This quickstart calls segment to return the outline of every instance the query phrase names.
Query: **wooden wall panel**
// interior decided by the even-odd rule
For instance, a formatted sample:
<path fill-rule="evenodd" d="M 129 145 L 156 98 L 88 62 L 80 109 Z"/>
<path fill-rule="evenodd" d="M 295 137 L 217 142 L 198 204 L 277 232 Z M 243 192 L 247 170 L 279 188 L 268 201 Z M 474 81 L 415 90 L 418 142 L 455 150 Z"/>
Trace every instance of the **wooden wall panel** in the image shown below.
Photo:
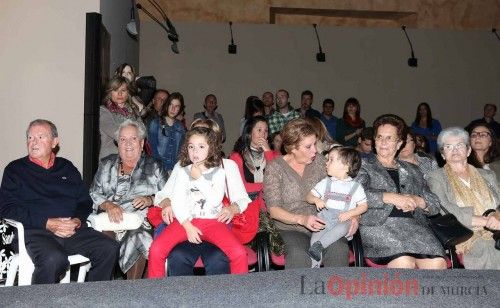
<path fill-rule="evenodd" d="M 264 24 L 270 22 L 270 11 L 272 7 L 298 9 L 305 8 L 309 9 L 342 10 L 347 12 L 370 11 L 374 12 L 374 16 L 379 12 L 413 12 L 415 15 L 408 19 L 397 20 L 369 18 L 314 16 L 283 14 L 276 16 L 276 23 L 282 24 L 299 25 L 316 23 L 326 25 L 365 27 L 399 27 L 403 22 L 411 27 L 430 29 L 452 29 L 456 30 L 500 28 L 500 0 L 360 0 L 353 1 L 345 0 L 221 0 L 157 0 L 173 21 L 204 22 L 225 22 L 231 20 L 236 23 L 251 23 Z M 154 10 L 147 0 L 137 0 L 147 9 Z M 141 13 L 141 18 L 145 17 Z"/>

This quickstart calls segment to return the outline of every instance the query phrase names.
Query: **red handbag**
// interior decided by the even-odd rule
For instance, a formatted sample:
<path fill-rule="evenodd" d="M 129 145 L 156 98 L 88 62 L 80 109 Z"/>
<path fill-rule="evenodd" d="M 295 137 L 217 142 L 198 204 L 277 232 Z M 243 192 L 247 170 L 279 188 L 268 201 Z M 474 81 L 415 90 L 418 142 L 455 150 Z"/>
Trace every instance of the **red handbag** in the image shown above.
<path fill-rule="evenodd" d="M 261 205 L 262 199 L 259 192 L 259 196 L 255 200 L 248 204 L 247 209 L 243 213 L 237 214 L 234 216 L 231 222 L 231 229 L 233 233 L 238 239 L 242 244 L 247 244 L 254 238 L 257 233 L 259 224 L 259 210 Z M 228 186 L 227 177 L 225 178 L 226 186 L 226 192 L 222 201 L 224 207 L 232 205 L 230 199 L 228 196 Z M 224 165 L 222 164 L 222 165 L 224 169 Z"/>
<path fill-rule="evenodd" d="M 147 217 L 149 221 L 153 226 L 155 228 L 156 228 L 163 222 L 162 215 L 162 208 L 160 207 L 152 206 L 154 207 L 150 207 L 147 212 Z"/>

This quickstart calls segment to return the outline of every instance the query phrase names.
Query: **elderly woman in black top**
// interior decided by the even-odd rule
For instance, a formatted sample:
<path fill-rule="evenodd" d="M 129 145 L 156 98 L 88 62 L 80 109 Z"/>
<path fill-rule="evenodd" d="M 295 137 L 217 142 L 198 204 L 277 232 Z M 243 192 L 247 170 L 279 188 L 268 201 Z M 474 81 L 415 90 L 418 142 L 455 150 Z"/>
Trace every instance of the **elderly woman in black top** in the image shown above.
<path fill-rule="evenodd" d="M 359 228 L 364 248 L 365 255 L 378 264 L 386 264 L 391 268 L 443 269 L 447 267 L 443 257 L 444 251 L 440 243 L 429 228 L 425 216 L 438 214 L 439 210 L 439 199 L 429 189 L 418 167 L 410 163 L 396 159 L 396 153 L 403 143 L 402 138 L 406 137 L 406 125 L 400 117 L 391 114 L 378 117 L 374 123 L 376 156 L 364 159 L 357 179 L 364 187 L 368 203 L 368 211 L 362 215 Z"/>

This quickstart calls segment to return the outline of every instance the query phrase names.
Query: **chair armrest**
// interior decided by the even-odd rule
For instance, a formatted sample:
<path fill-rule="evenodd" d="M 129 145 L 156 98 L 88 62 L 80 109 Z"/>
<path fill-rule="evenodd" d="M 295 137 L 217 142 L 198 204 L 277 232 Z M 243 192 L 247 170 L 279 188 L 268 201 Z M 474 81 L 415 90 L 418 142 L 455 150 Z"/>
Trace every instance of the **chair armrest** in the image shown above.
<path fill-rule="evenodd" d="M 12 219 L 4 218 L 5 223 L 17 229 L 17 233 L 18 245 L 19 255 L 23 258 L 28 255 L 25 244 L 25 236 L 24 227 L 22 223 Z"/>
<path fill-rule="evenodd" d="M 461 265 L 456 252 L 455 247 L 451 247 L 453 248 L 448 249 L 449 256 L 451 264 L 451 268 L 453 269 L 457 269 L 464 268 L 463 265 Z"/>
<path fill-rule="evenodd" d="M 262 231 L 257 233 L 254 240 L 256 244 L 257 257 L 258 265 L 258 270 L 259 272 L 264 271 L 269 271 L 270 267 L 270 263 L 269 238 L 269 233 L 265 231 Z"/>
<path fill-rule="evenodd" d="M 22 246 L 24 246 L 24 228 L 23 224 L 15 220 L 11 219 L 4 218 L 5 223 L 17 229 L 18 236 L 20 243 L 18 244 L 21 244 L 21 240 L 22 242 Z"/>
<path fill-rule="evenodd" d="M 349 243 L 353 251 L 355 259 L 355 267 L 363 267 L 365 266 L 364 261 L 364 253 L 360 234 L 358 230 L 353 236 L 352 240 Z"/>

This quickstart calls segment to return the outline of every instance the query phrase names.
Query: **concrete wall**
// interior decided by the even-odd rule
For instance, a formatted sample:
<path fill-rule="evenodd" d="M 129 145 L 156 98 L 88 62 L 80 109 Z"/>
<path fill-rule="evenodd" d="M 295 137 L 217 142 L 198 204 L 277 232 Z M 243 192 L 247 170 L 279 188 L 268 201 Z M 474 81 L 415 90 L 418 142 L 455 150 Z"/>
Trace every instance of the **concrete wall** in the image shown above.
<path fill-rule="evenodd" d="M 0 154 L 0 176 L 5 166 L 12 160 L 26 155 L 25 132 L 28 123 L 35 118 L 44 118 L 52 120 L 58 127 L 61 141 L 60 155 L 70 159 L 81 171 L 83 144 L 84 68 L 85 58 L 85 28 L 87 12 L 99 12 L 99 0 L 40 0 L 35 2 L 27 0 L 2 0 L 0 12 L 0 36 L 2 40 L 0 50 L 0 67 L 2 72 L 0 76 L 0 143 L 2 147 Z"/>
<path fill-rule="evenodd" d="M 419 102 L 426 101 L 430 104 L 434 115 L 445 126 L 467 124 L 471 119 L 481 116 L 483 104 L 489 102 L 500 104 L 500 42 L 489 33 L 478 31 L 410 30 L 409 34 L 412 38 L 419 64 L 418 68 L 408 68 L 409 47 L 400 29 L 376 29 L 321 27 L 319 31 L 327 63 L 316 63 L 317 45 L 312 26 L 252 25 L 233 24 L 238 54 L 228 55 L 229 32 L 227 24 L 175 23 L 181 39 L 179 44 L 180 54 L 176 55 L 170 51 L 170 45 L 163 31 L 155 24 L 143 21 L 141 25 L 141 44 L 140 53 L 141 73 L 156 76 L 159 87 L 183 93 L 187 107 L 187 116 L 190 121 L 193 113 L 201 110 L 204 96 L 212 91 L 219 99 L 219 110 L 225 118 L 228 134 L 225 150 L 230 149 L 238 134 L 239 121 L 243 114 L 244 101 L 248 95 L 260 95 L 265 91 L 275 91 L 281 87 L 289 90 L 291 103 L 298 108 L 301 90 L 310 89 L 315 95 L 313 108 L 320 109 L 323 98 L 330 97 L 336 101 L 335 114 L 340 117 L 345 99 L 352 96 L 359 98 L 362 108 L 362 116 L 369 124 L 381 113 L 397 113 L 411 123 Z"/>

